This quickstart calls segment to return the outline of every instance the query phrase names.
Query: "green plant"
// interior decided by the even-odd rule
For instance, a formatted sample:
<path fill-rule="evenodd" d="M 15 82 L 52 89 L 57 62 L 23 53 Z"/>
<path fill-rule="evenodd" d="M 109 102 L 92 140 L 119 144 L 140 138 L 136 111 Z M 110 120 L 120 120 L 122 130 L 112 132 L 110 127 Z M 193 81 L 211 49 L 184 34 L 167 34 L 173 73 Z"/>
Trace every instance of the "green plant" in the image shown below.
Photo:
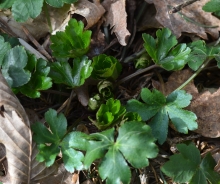
<path fill-rule="evenodd" d="M 173 92 L 166 97 L 158 90 L 154 90 L 151 92 L 148 88 L 143 88 L 141 92 L 141 99 L 145 102 L 143 103 L 134 99 L 128 101 L 126 107 L 127 111 L 135 112 L 139 113 L 139 114 L 144 121 L 150 120 L 149 124 L 152 129 L 153 135 L 157 138 L 159 143 L 162 144 L 166 141 L 168 130 L 169 118 L 177 131 L 187 134 L 189 130 L 195 130 L 198 126 L 195 120 L 197 119 L 196 115 L 192 112 L 181 109 L 188 106 L 192 97 L 191 95 L 182 90 Z"/>
<path fill-rule="evenodd" d="M 16 39 L 8 39 L 12 43 L 5 42 L 3 37 L 0 36 L 1 49 L 0 54 L 0 65 L 2 73 L 4 77 L 8 83 L 10 87 L 12 87 L 15 92 L 19 92 L 19 91 L 29 97 L 34 98 L 40 97 L 40 90 L 45 90 L 51 87 L 52 85 L 51 79 L 48 75 L 50 69 L 47 65 L 46 61 L 42 59 L 38 59 L 33 55 L 29 54 L 22 46 L 17 45 Z"/>
<path fill-rule="evenodd" d="M 151 36 L 148 34 L 143 34 L 144 46 L 144 47 L 149 55 L 156 64 L 162 67 L 167 70 L 179 70 L 183 68 L 187 62 L 186 60 L 191 50 L 186 44 L 176 44 L 178 43 L 176 37 L 172 34 L 170 30 L 166 28 L 162 28 L 164 29 L 156 31 L 157 38 L 155 39 Z"/>
<path fill-rule="evenodd" d="M 42 123 L 38 122 L 32 125 L 32 129 L 34 133 L 33 138 L 38 145 L 39 152 L 36 159 L 40 162 L 44 161 L 47 167 L 51 166 L 54 162 L 56 157 L 60 151 L 62 152 L 64 164 L 67 171 L 72 172 L 76 169 L 76 170 L 80 170 L 84 168 L 83 165 L 84 156 L 82 152 L 75 149 L 85 150 L 86 146 L 86 140 L 87 135 L 80 132 L 72 132 L 67 134 L 67 122 L 65 116 L 62 114 L 57 115 L 55 110 L 50 109 L 49 111 L 45 113 L 45 119 L 50 129 L 49 131 Z"/>
<path fill-rule="evenodd" d="M 220 51 L 220 47 L 218 46 L 212 46 L 206 45 L 204 41 L 200 40 L 196 41 L 195 41 L 189 44 L 188 43 L 189 48 L 193 51 L 189 54 L 189 56 L 186 60 L 190 68 L 194 70 L 195 71 L 199 69 L 204 62 L 204 61 L 208 59 L 209 60 L 215 58 L 215 59 L 217 62 L 217 66 L 220 67 L 220 59 L 219 55 Z"/>
<path fill-rule="evenodd" d="M 130 182 L 131 174 L 129 167 L 127 163 L 128 162 L 135 168 L 140 168 L 148 166 L 149 164 L 148 158 L 153 158 L 157 156 L 158 150 L 157 146 L 154 142 L 155 140 L 151 133 L 151 130 L 149 126 L 142 122 L 131 121 L 126 123 L 119 127 L 117 139 L 115 139 L 115 132 L 114 128 L 109 129 L 105 131 L 99 133 L 91 134 L 85 157 L 84 163 L 86 168 L 89 168 L 93 161 L 97 159 L 101 159 L 101 161 L 98 169 L 100 176 L 103 180 L 106 179 L 106 183 L 109 184 L 113 183 L 118 184 L 122 183 L 127 184 Z"/>
<path fill-rule="evenodd" d="M 39 152 L 36 159 L 41 162 L 45 161 L 46 166 L 51 166 L 54 162 L 56 157 L 60 151 L 62 152 L 64 164 L 66 169 L 71 172 L 75 170 L 89 169 L 94 160 L 100 159 L 99 169 L 100 177 L 108 183 L 129 183 L 131 174 L 127 161 L 135 168 L 141 168 L 149 165 L 148 158 L 153 158 L 157 156 L 158 152 L 158 148 L 154 142 L 155 138 L 152 136 L 150 127 L 143 122 L 133 121 L 127 122 L 120 127 L 119 126 L 117 139 L 115 139 L 115 129 L 112 128 L 102 132 L 88 135 L 75 131 L 68 133 L 66 132 L 67 122 L 63 114 L 57 115 L 55 110 L 50 109 L 49 111 L 45 113 L 45 119 L 49 127 L 49 131 L 42 123 L 38 122 L 32 125 L 32 129 L 34 133 L 33 138 L 38 145 Z M 80 150 L 86 151 L 85 157 Z"/>
<path fill-rule="evenodd" d="M 122 117 L 125 112 L 126 112 L 125 107 L 121 106 L 121 104 L 119 100 L 115 100 L 112 98 L 111 98 L 107 100 L 106 104 L 101 104 L 100 108 L 99 109 L 96 114 L 96 120 L 93 120 L 93 119 L 89 117 L 90 121 L 98 127 L 96 128 L 102 129 L 100 130 L 106 129 L 112 127 L 116 124 L 120 122 L 121 120 L 120 118 Z"/>
<path fill-rule="evenodd" d="M 17 21 L 20 22 L 24 22 L 28 20 L 30 18 L 35 18 L 41 13 L 44 1 L 44 0 L 24 0 L 26 1 L 20 0 L 2 0 L 0 4 L 0 9 L 6 9 L 11 8 L 13 18 Z M 69 4 L 77 2 L 77 0 L 55 0 L 57 1 L 51 0 L 45 0 L 45 2 L 50 5 L 57 8 L 62 7 L 64 3 L 68 3 Z"/>
<path fill-rule="evenodd" d="M 214 15 L 220 16 L 220 4 L 219 0 L 210 0 L 210 1 L 206 3 L 203 7 L 203 10 L 207 12 L 213 12 L 216 14 Z"/>
<path fill-rule="evenodd" d="M 195 145 L 191 143 L 191 144 L 188 145 L 184 144 L 178 144 L 177 147 L 180 153 L 171 156 L 169 161 L 164 164 L 161 168 L 161 169 L 166 175 L 170 177 L 176 182 L 180 183 L 184 183 L 188 182 L 190 184 L 208 184 L 208 180 L 211 184 L 219 184 L 220 182 L 220 174 L 219 174 L 213 170 L 216 164 L 210 153 L 206 154 L 206 155 L 202 160 L 201 158 L 199 150 L 197 149 Z"/>
<path fill-rule="evenodd" d="M 118 77 L 122 69 L 122 67 L 120 63 L 117 59 L 112 56 L 108 56 L 104 54 L 101 54 L 92 58 L 93 62 L 92 64 L 93 68 L 92 77 L 96 78 L 94 79 L 98 79 L 102 80 L 105 79 L 114 80 Z"/>
<path fill-rule="evenodd" d="M 85 80 L 86 79 L 90 76 L 93 68 L 91 66 L 91 60 L 89 60 L 87 56 L 82 56 L 84 57 L 79 57 L 74 59 L 73 62 L 73 66 L 71 67 L 69 63 L 65 61 L 51 63 L 50 65 L 51 69 L 49 75 L 54 81 L 56 83 L 62 83 L 73 88 L 81 85 L 84 84 Z"/>
<path fill-rule="evenodd" d="M 48 75 L 50 71 L 50 67 L 48 66 L 47 65 L 47 61 L 40 59 L 37 60 L 35 56 L 33 55 L 28 54 L 28 62 L 25 68 L 26 69 L 31 72 L 31 77 L 29 81 L 25 84 L 15 89 L 16 92 L 20 91 L 23 94 L 31 98 L 39 98 L 40 96 L 40 91 L 43 90 L 49 89 L 52 85 L 52 80 Z"/>
<path fill-rule="evenodd" d="M 58 32 L 54 35 L 51 36 L 51 42 L 52 40 L 51 48 L 53 52 L 53 55 L 57 58 L 71 58 L 80 57 L 87 53 L 90 44 L 91 38 L 91 34 L 92 32 L 88 30 L 86 31 L 82 30 L 84 29 L 84 25 L 80 20 L 79 22 L 74 19 L 71 19 L 66 27 L 64 32 Z"/>

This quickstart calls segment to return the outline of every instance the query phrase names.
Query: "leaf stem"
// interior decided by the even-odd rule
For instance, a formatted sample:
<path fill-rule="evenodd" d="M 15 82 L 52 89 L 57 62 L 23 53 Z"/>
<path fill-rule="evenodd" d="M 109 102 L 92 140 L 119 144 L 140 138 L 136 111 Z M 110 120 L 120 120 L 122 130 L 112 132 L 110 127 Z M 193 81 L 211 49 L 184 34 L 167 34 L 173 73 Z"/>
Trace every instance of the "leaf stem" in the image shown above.
<path fill-rule="evenodd" d="M 183 88 L 197 76 L 207 65 L 209 62 L 209 61 L 213 59 L 213 57 L 210 57 L 207 59 L 206 60 L 196 72 L 186 81 L 180 86 L 176 89 L 173 91 L 181 90 Z"/>

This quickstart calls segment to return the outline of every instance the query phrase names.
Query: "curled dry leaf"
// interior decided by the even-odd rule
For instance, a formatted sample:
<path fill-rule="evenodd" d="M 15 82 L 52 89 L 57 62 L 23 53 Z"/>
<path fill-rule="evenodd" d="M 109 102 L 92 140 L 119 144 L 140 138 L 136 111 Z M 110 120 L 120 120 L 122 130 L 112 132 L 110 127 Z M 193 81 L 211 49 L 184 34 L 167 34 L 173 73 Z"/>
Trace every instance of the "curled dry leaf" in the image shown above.
<path fill-rule="evenodd" d="M 111 29 L 112 27 L 112 32 L 114 32 L 120 44 L 124 46 L 127 45 L 128 38 L 130 35 L 129 31 L 127 29 L 127 14 L 125 8 L 125 0 L 114 0 L 116 1 L 109 0 L 105 0 L 102 4 L 107 11 L 107 13 L 105 17 L 106 19 L 106 23 L 104 24 L 108 25 L 110 24 Z"/>
<path fill-rule="evenodd" d="M 194 84 L 192 80 L 184 89 L 185 90 L 193 96 L 191 103 L 187 108 L 187 110 L 189 110 L 193 112 L 197 115 L 198 129 L 194 131 L 204 136 L 213 138 L 220 137 L 220 113 L 219 109 L 220 103 L 220 89 L 219 89 L 215 92 L 211 94 L 208 90 L 200 94 Z M 166 82 L 164 87 L 165 89 L 165 94 L 167 95 L 169 94 L 178 87 L 186 81 L 192 74 L 190 70 L 183 70 L 181 71 L 173 72 L 169 78 L 168 77 L 168 82 Z"/>
<path fill-rule="evenodd" d="M 23 108 L 20 103 L 7 84 L 1 73 L 0 74 L 0 108 L 1 106 L 0 115 L 0 142 L 5 145 L 7 163 L 8 165 L 7 176 L 7 180 L 3 182 L 6 184 L 20 184 L 22 183 L 29 184 L 31 168 L 31 148 L 32 138 L 29 121 L 27 116 Z M 0 180 L 5 180 L 1 176 Z"/>
<path fill-rule="evenodd" d="M 220 28 L 219 23 L 220 25 L 220 20 L 212 15 L 211 13 L 206 12 L 202 10 L 202 7 L 210 0 L 202 0 L 195 2 L 192 4 L 185 7 L 179 12 L 170 14 L 169 12 L 173 7 L 183 3 L 183 1 L 181 0 L 144 0 L 149 3 L 154 3 L 155 7 L 157 11 L 156 18 L 160 24 L 161 24 L 165 27 L 169 28 L 177 37 L 181 36 L 182 32 L 193 33 L 199 36 L 204 39 L 207 39 L 207 34 L 205 33 L 209 33 L 213 38 L 217 39 L 219 35 Z M 188 18 L 191 20 L 186 20 Z M 213 26 L 218 26 L 216 27 L 211 27 Z"/>
<path fill-rule="evenodd" d="M 88 29 L 97 23 L 102 16 L 105 12 L 105 10 L 101 4 L 100 4 L 99 0 L 94 0 L 94 3 L 89 2 L 91 1 L 85 0 L 81 0 L 73 5 L 72 6 L 72 14 L 78 14 L 82 16 L 87 20 L 87 24 L 85 28 L 86 29 Z"/>

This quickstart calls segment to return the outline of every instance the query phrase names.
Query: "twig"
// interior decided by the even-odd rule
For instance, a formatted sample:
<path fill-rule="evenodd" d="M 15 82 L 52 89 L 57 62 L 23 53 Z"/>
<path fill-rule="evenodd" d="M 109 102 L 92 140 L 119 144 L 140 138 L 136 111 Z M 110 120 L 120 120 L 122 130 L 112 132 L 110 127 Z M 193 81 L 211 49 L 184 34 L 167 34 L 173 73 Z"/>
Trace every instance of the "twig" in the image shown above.
<path fill-rule="evenodd" d="M 117 82 L 117 86 L 118 85 L 136 76 L 146 72 L 155 68 L 161 67 L 157 65 L 153 65 L 144 69 L 141 69 L 137 71 L 136 72 L 131 74 L 132 75 L 129 75 L 122 79 Z"/>
<path fill-rule="evenodd" d="M 40 53 L 41 53 L 45 56 L 47 56 L 45 57 L 49 60 L 52 60 L 52 58 L 48 53 L 37 41 L 29 32 L 28 29 L 23 26 L 22 27 L 22 28 L 26 35 L 35 46 L 36 46 Z"/>
<path fill-rule="evenodd" d="M 176 5 L 178 6 L 171 8 L 173 9 L 169 11 L 169 14 L 172 14 L 178 12 L 183 8 L 189 5 L 194 3 L 195 2 L 200 0 L 190 0 L 188 1 L 187 1 L 179 5 Z"/>

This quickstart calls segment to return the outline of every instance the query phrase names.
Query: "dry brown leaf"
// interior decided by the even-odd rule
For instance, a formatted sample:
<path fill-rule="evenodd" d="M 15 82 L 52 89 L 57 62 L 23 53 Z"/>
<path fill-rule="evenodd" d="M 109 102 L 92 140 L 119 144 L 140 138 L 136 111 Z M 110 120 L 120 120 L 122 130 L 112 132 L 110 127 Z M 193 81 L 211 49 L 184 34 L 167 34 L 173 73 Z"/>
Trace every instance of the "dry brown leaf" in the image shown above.
<path fill-rule="evenodd" d="M 51 175 L 46 178 L 45 178 L 41 180 L 40 179 L 40 184 L 62 184 L 60 183 L 65 184 L 74 184 L 72 178 L 73 176 L 74 175 L 66 171 L 65 166 L 64 168 L 64 164 L 60 164 L 58 170 L 58 171 L 55 175 Z"/>
<path fill-rule="evenodd" d="M 29 121 L 27 116 L 23 108 L 20 103 L 7 84 L 1 73 L 0 74 L 0 109 L 1 107 L 0 114 L 0 142 L 5 146 L 7 162 L 8 167 L 7 172 L 7 181 L 4 181 L 5 184 L 20 184 L 22 183 L 29 184 L 30 179 L 31 165 L 31 153 L 32 149 L 31 148 L 32 138 Z M 5 180 L 4 178 L 0 178 L 1 179 Z"/>
<path fill-rule="evenodd" d="M 206 137 L 208 137 L 215 138 L 220 137 L 220 113 L 219 109 L 220 103 L 220 89 L 219 89 L 214 93 L 212 94 L 208 91 L 207 91 L 203 93 L 198 97 L 194 100 L 193 100 L 188 108 L 190 110 L 194 112 L 197 116 L 198 120 L 197 119 L 198 125 L 198 129 L 194 132 L 196 132 Z"/>
<path fill-rule="evenodd" d="M 114 32 L 120 44 L 124 46 L 127 45 L 128 38 L 130 35 L 129 31 L 127 29 L 127 14 L 125 8 L 125 0 L 113 0 L 115 1 L 109 0 L 105 0 L 102 4 L 107 11 L 107 15 L 105 17 L 106 19 L 106 23 L 104 24 L 108 25 L 110 24 L 111 29 L 112 27 L 112 32 Z"/>
<path fill-rule="evenodd" d="M 78 14 L 82 16 L 87 20 L 87 24 L 85 28 L 86 29 L 88 29 L 97 23 L 102 16 L 105 12 L 105 10 L 102 5 L 101 5 L 99 0 L 93 0 L 94 3 L 89 2 L 91 1 L 85 0 L 81 0 L 79 1 L 73 5 L 72 6 L 72 14 Z"/>
<path fill-rule="evenodd" d="M 193 33 L 199 36 L 204 39 L 207 39 L 207 34 L 205 33 L 209 33 L 212 37 L 216 39 L 219 37 L 220 26 L 220 20 L 212 15 L 211 13 L 205 12 L 201 8 L 210 0 L 201 0 L 194 3 L 185 7 L 181 10 L 181 14 L 182 13 L 189 18 L 199 24 L 205 25 L 208 26 L 219 26 L 216 28 L 212 28 L 204 27 L 197 25 L 196 24 L 185 20 L 179 13 L 175 13 L 171 14 L 169 12 L 171 8 L 183 3 L 183 1 L 181 0 L 144 0 L 149 3 L 154 3 L 155 6 L 157 11 L 156 18 L 158 21 L 160 23 L 165 27 L 169 28 L 177 37 L 181 36 L 182 32 Z"/>

